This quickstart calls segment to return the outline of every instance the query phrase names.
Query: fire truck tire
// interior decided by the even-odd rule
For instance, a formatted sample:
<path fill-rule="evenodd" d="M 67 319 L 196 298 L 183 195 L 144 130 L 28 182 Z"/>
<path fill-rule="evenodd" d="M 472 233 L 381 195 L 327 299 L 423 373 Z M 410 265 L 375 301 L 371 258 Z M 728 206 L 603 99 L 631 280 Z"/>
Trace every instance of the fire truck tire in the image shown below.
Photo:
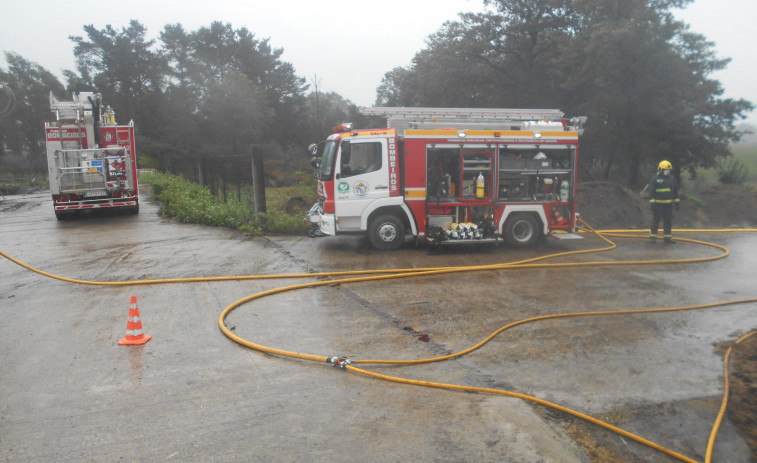
<path fill-rule="evenodd" d="M 399 248 L 403 244 L 405 236 L 405 227 L 403 223 L 399 218 L 392 214 L 385 214 L 379 216 L 372 220 L 369 226 L 369 238 L 371 243 L 376 249 L 383 250 L 394 250 Z"/>
<path fill-rule="evenodd" d="M 506 242 L 512 247 L 523 248 L 532 246 L 536 244 L 540 238 L 539 225 L 538 221 L 532 214 L 522 213 L 517 213 L 508 219 L 504 226 L 503 234 Z"/>
<path fill-rule="evenodd" d="M 139 206 L 137 203 L 137 205 L 129 209 L 129 214 L 131 215 L 135 215 L 139 213 Z"/>

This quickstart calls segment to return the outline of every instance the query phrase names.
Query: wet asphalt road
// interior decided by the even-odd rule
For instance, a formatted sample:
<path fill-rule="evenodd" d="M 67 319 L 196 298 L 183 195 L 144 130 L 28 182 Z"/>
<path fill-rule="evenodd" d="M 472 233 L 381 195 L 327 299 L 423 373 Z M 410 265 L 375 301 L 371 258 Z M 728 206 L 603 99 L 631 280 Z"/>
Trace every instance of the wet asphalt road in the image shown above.
<path fill-rule="evenodd" d="M 85 286 L 48 279 L 1 258 L 0 391 L 0 462 L 171 461 L 193 462 L 504 461 L 523 462 L 676 461 L 666 455 L 566 415 L 511 398 L 398 385 L 364 377 L 325 365 L 274 357 L 236 345 L 221 333 L 216 322 L 224 307 L 250 294 L 308 280 L 267 280 L 119 287 Z M 678 306 L 757 297 L 755 285 L 757 238 L 754 234 L 696 235 L 730 247 L 730 257 L 706 264 L 527 270 L 470 273 L 313 288 L 275 295 L 241 306 L 226 319 L 237 335 L 260 344 L 317 355 L 403 359 L 430 357 L 466 349 L 508 322 L 551 313 Z M 366 367 L 379 372 L 416 379 L 512 390 L 536 396 L 596 416 L 697 460 L 702 460 L 722 391 L 722 346 L 757 327 L 755 304 L 676 313 L 553 320 L 520 326 L 504 333 L 478 351 L 457 360 L 413 367 Z M 44 271 L 72 278 L 99 281 L 467 265 L 512 261 L 543 254 L 601 246 L 597 238 L 560 242 L 551 240 L 537 250 L 517 251 L 503 247 L 448 249 L 434 256 L 410 244 L 398 252 L 372 251 L 365 238 L 246 237 L 234 231 L 179 224 L 157 217 L 157 207 L 143 200 L 139 216 L 104 214 L 57 222 L 47 193 L 8 197 L 0 203 L 0 250 Z M 575 260 L 614 260 L 715 255 L 717 250 L 682 245 L 668 247 L 623 239 L 617 251 L 571 258 Z M 750 462 L 744 435 L 726 418 L 715 446 L 716 461 Z M 130 295 L 137 296 L 145 332 L 154 338 L 141 348 L 116 345 L 125 334 Z"/>

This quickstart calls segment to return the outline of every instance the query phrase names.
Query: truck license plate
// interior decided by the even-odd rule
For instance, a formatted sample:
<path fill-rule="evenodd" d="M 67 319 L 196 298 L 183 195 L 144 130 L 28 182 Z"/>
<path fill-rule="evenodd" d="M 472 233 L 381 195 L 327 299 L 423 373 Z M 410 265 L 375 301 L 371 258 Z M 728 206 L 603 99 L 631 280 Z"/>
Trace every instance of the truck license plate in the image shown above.
<path fill-rule="evenodd" d="M 106 196 L 107 194 L 105 190 L 92 190 L 94 191 L 89 191 L 85 192 L 84 196 L 87 197 L 97 197 Z"/>

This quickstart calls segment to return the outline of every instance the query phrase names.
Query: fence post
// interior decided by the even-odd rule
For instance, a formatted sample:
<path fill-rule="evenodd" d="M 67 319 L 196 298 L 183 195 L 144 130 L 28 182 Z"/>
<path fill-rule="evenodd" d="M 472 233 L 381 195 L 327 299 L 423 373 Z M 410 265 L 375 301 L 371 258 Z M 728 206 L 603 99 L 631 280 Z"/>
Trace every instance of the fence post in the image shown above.
<path fill-rule="evenodd" d="M 252 151 L 252 166 L 253 186 L 254 200 L 255 214 L 264 213 L 266 212 L 266 203 L 264 177 L 264 164 L 262 155 L 253 146 Z"/>

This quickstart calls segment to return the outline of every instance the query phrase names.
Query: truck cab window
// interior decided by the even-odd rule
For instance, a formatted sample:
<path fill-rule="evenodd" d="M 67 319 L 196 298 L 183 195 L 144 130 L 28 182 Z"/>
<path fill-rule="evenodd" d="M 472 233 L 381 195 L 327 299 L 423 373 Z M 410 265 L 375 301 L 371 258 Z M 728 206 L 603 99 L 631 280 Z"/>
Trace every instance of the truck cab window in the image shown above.
<path fill-rule="evenodd" d="M 382 144 L 379 142 L 372 142 L 368 143 L 342 143 L 342 153 L 340 167 L 342 177 L 349 177 L 363 174 L 379 170 L 382 166 Z"/>
<path fill-rule="evenodd" d="M 332 176 L 337 143 L 334 141 L 328 141 L 323 148 L 319 168 L 319 178 L 325 180 L 331 179 L 331 174 Z"/>

